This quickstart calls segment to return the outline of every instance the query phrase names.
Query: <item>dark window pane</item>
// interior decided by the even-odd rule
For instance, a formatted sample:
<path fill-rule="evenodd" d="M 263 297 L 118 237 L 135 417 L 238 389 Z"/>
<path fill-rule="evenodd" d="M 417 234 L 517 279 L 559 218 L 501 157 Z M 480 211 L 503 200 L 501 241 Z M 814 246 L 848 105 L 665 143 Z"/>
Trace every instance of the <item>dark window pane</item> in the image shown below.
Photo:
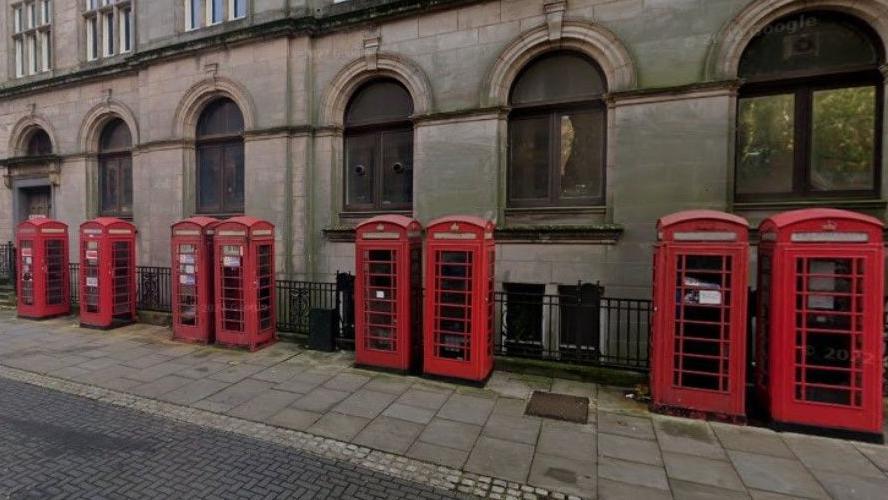
<path fill-rule="evenodd" d="M 549 178 L 549 131 L 550 117 L 547 115 L 538 117 L 514 119 L 510 122 L 510 150 L 509 193 L 510 199 L 515 201 L 524 200 L 543 200 L 548 199 Z"/>
<path fill-rule="evenodd" d="M 382 172 L 383 192 L 382 205 L 406 205 L 412 202 L 413 170 L 412 166 L 413 150 L 413 130 L 382 132 L 383 163 L 381 168 Z"/>
<path fill-rule="evenodd" d="M 813 133 L 810 183 L 812 189 L 817 191 L 840 190 L 873 190 L 875 153 L 876 93 L 875 87 L 858 87 L 841 89 L 817 91 L 813 93 Z"/>
<path fill-rule="evenodd" d="M 126 150 L 131 148 L 132 142 L 130 131 L 128 127 L 123 120 L 116 118 L 107 123 L 102 131 L 100 142 L 100 149 L 102 152 Z"/>
<path fill-rule="evenodd" d="M 27 156 L 37 156 L 48 155 L 52 153 L 52 146 L 51 141 L 47 133 L 43 129 L 38 129 L 33 132 L 28 142 L 27 149 Z"/>
<path fill-rule="evenodd" d="M 581 55 L 569 53 L 557 53 L 539 58 L 524 69 L 514 84 L 511 95 L 511 104 L 526 104 L 557 101 L 580 100 L 599 96 L 605 92 L 606 86 L 600 71 L 593 62 Z"/>
<path fill-rule="evenodd" d="M 367 124 L 397 120 L 406 120 L 413 112 L 413 102 L 411 96 L 401 84 L 393 80 L 377 80 L 366 85 L 357 91 L 352 98 L 347 108 L 345 121 L 347 125 Z"/>
<path fill-rule="evenodd" d="M 563 115 L 559 117 L 560 149 L 559 153 L 560 159 L 559 170 L 561 181 L 561 191 L 560 195 L 562 199 L 577 199 L 600 198 L 603 193 L 603 177 L 605 134 L 604 110 L 593 111 Z"/>
<path fill-rule="evenodd" d="M 238 135 L 243 133 L 244 129 L 244 125 L 243 116 L 238 106 L 231 100 L 227 98 L 220 98 L 210 103 L 202 113 L 198 122 L 197 133 L 198 138 L 207 136 L 230 135 Z"/>
<path fill-rule="evenodd" d="M 244 205 L 244 146 L 242 142 L 225 145 L 225 159 L 223 175 L 223 202 L 226 212 L 230 213 L 243 211 Z"/>
<path fill-rule="evenodd" d="M 118 186 L 118 167 L 116 159 L 107 159 L 101 161 L 100 170 L 101 212 L 106 213 L 113 213 L 117 211 L 119 205 Z"/>
<path fill-rule="evenodd" d="M 739 101 L 738 120 L 738 159 L 736 181 L 736 193 L 743 194 L 792 192 L 793 186 L 795 99 L 791 93 L 771 96 L 744 98 Z"/>
<path fill-rule="evenodd" d="M 373 193 L 374 161 L 376 157 L 377 134 L 370 133 L 346 137 L 346 176 L 347 193 L 346 206 L 367 205 L 373 203 Z"/>
<path fill-rule="evenodd" d="M 127 156 L 119 159 L 120 194 L 120 212 L 125 215 L 132 214 L 132 195 L 133 191 L 132 174 L 132 158 Z"/>
<path fill-rule="evenodd" d="M 771 24 L 752 40 L 742 56 L 740 67 L 740 75 L 745 78 L 765 78 L 780 77 L 790 74 L 817 74 L 864 66 L 878 66 L 880 53 L 868 29 L 854 18 L 834 13 L 808 12 L 783 18 Z"/>
<path fill-rule="evenodd" d="M 218 212 L 221 208 L 221 188 L 222 168 L 221 147 L 214 145 L 204 145 L 199 148 L 197 152 L 198 170 L 198 211 L 203 212 Z"/>

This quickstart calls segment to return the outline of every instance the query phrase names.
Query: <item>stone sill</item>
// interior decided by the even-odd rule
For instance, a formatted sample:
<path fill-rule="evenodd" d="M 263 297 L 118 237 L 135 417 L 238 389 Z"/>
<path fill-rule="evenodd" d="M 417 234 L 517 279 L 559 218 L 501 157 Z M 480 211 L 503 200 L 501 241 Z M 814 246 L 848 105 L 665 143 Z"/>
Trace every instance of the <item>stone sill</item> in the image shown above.
<path fill-rule="evenodd" d="M 496 228 L 494 238 L 497 243 L 520 243 L 601 244 L 612 245 L 617 243 L 623 233 L 623 229 L 620 225 L 607 224 L 603 225 L 515 225 Z M 355 242 L 355 228 L 346 226 L 331 226 L 321 230 L 329 242 Z"/>
<path fill-rule="evenodd" d="M 733 212 L 754 211 L 786 210 L 808 208 L 821 208 L 825 207 L 832 208 L 859 209 L 885 209 L 888 205 L 888 200 L 884 199 L 860 198 L 862 199 L 846 198 L 839 199 L 823 199 L 780 201 L 746 202 L 735 202 L 733 205 Z"/>

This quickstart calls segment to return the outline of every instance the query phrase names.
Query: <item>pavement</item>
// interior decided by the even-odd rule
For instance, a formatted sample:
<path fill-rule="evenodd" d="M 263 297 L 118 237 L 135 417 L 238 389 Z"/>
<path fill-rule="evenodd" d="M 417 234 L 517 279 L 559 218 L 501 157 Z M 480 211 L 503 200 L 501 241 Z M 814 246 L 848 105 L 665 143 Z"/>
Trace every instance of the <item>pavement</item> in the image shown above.
<path fill-rule="evenodd" d="M 392 479 L 384 474 L 241 436 L 159 418 L 23 383 L 0 379 L 0 470 L 0 498 L 233 498 L 237 497 L 264 498 L 431 499 L 456 498 L 453 494 L 415 483 Z"/>
<path fill-rule="evenodd" d="M 15 319 L 11 313 L 0 311 L 0 375 L 201 425 L 285 443 L 297 443 L 300 449 L 369 467 L 409 482 L 434 485 L 444 491 L 496 498 L 725 498 L 880 498 L 888 491 L 888 447 L 650 414 L 644 405 L 625 397 L 623 389 L 567 380 L 496 372 L 483 389 L 352 368 L 351 353 L 319 353 L 281 342 L 254 353 L 171 342 L 167 328 L 139 324 L 111 331 L 80 330 L 72 318 L 35 322 Z M 590 398 L 588 421 L 581 425 L 523 415 L 527 399 L 535 389 Z"/>

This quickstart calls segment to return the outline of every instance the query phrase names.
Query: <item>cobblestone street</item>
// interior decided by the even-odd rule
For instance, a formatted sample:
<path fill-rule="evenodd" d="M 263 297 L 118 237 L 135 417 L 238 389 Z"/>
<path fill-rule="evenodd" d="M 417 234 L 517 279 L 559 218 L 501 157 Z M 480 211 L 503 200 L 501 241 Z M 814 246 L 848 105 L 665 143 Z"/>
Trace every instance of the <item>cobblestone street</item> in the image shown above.
<path fill-rule="evenodd" d="M 497 371 L 482 389 L 355 369 L 351 353 L 319 353 L 282 342 L 254 353 L 171 342 L 168 329 L 142 324 L 110 331 L 81 330 L 68 318 L 39 322 L 15 319 L 10 312 L 0 312 L 0 496 L 161 496 L 297 496 L 414 497 L 465 494 L 505 500 L 543 498 L 598 498 L 602 499 L 785 498 L 883 499 L 888 487 L 888 447 L 651 414 L 643 404 L 625 398 L 622 389 L 593 384 Z M 589 397 L 589 417 L 583 425 L 524 415 L 524 406 L 534 389 Z"/>
<path fill-rule="evenodd" d="M 0 498 L 124 498 L 235 498 L 445 498 L 446 494 L 424 486 L 401 481 L 345 463 L 340 463 L 240 436 L 177 423 L 73 396 L 0 378 Z"/>

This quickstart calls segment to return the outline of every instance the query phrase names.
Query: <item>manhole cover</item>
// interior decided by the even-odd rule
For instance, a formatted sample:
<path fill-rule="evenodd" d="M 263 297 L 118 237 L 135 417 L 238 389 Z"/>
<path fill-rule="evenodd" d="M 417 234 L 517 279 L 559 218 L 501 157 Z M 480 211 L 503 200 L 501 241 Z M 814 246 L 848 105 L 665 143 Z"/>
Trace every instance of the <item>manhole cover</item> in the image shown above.
<path fill-rule="evenodd" d="M 587 421 L 589 400 L 585 397 L 579 397 L 554 393 L 538 391 L 534 391 L 526 408 L 525 414 L 529 415 L 561 420 L 585 424 Z"/>

